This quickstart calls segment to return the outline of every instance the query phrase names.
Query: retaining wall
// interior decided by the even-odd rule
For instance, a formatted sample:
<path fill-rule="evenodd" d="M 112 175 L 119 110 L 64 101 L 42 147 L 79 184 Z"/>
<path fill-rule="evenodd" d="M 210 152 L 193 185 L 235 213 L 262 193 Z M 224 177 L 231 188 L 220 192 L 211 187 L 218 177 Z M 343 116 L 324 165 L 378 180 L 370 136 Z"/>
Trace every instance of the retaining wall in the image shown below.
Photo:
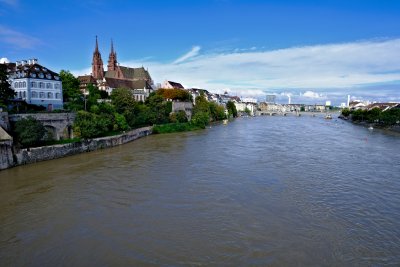
<path fill-rule="evenodd" d="M 9 167 L 33 163 L 41 161 L 49 160 L 86 152 L 93 151 L 100 149 L 108 148 L 127 143 L 136 139 L 152 134 L 152 127 L 145 127 L 130 131 L 120 135 L 108 137 L 97 138 L 79 142 L 73 143 L 39 147 L 36 148 L 22 149 L 18 151 L 14 154 L 14 164 Z"/>

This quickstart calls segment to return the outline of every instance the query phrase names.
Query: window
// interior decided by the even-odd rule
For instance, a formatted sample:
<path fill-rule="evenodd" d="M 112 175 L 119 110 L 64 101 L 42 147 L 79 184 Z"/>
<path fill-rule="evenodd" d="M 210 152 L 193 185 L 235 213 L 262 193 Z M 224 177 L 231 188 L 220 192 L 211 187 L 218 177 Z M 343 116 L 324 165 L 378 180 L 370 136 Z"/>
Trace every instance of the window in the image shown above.
<path fill-rule="evenodd" d="M 37 83 L 35 82 L 31 82 L 31 87 L 33 88 L 37 88 Z"/>
<path fill-rule="evenodd" d="M 18 93 L 18 98 L 22 98 L 22 92 L 20 90 Z"/>
<path fill-rule="evenodd" d="M 39 84 L 39 88 L 45 88 L 45 87 L 43 82 L 40 82 Z"/>
<path fill-rule="evenodd" d="M 25 87 L 26 89 L 26 82 L 24 81 L 22 85 L 24 89 Z"/>
<path fill-rule="evenodd" d="M 57 80 L 59 80 L 59 76 L 55 76 L 53 77 Z"/>
<path fill-rule="evenodd" d="M 40 92 L 40 98 L 45 98 L 45 93 L 44 92 Z"/>
<path fill-rule="evenodd" d="M 14 88 L 18 88 L 18 82 L 15 82 L 14 84 Z"/>
<path fill-rule="evenodd" d="M 60 99 L 60 93 L 56 93 L 55 96 L 56 99 Z"/>
<path fill-rule="evenodd" d="M 51 75 L 49 74 L 47 74 L 46 77 L 47 79 L 51 79 Z"/>
<path fill-rule="evenodd" d="M 23 91 L 23 98 L 26 98 L 26 91 Z"/>
<path fill-rule="evenodd" d="M 53 89 L 52 84 L 51 83 L 47 83 L 46 86 L 47 89 Z"/>
<path fill-rule="evenodd" d="M 43 73 L 39 73 L 39 78 L 44 78 L 44 74 Z"/>
<path fill-rule="evenodd" d="M 55 89 L 59 89 L 59 84 L 57 82 L 54 86 Z"/>
<path fill-rule="evenodd" d="M 22 83 L 23 82 L 19 82 L 19 86 L 18 84 L 19 88 L 23 88 Z"/>
<path fill-rule="evenodd" d="M 37 92 L 36 91 L 32 91 L 31 95 L 33 99 L 34 98 L 37 98 L 38 96 Z"/>
<path fill-rule="evenodd" d="M 53 99 L 53 94 L 50 92 L 47 93 L 47 98 L 51 99 L 52 97 Z"/>
<path fill-rule="evenodd" d="M 33 79 L 34 77 L 35 79 L 36 75 L 35 73 L 31 73 L 30 75 Z"/>

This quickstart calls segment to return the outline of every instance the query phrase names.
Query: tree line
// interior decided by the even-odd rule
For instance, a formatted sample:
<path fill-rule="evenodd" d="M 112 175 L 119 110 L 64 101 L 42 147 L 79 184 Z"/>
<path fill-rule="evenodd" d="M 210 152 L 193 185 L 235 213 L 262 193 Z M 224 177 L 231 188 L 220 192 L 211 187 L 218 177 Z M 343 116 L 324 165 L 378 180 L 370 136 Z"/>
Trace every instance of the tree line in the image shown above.
<path fill-rule="evenodd" d="M 392 126 L 400 123 L 400 108 L 394 108 L 384 111 L 378 108 L 374 108 L 370 110 L 364 110 L 360 109 L 351 111 L 347 108 L 342 110 L 342 116 L 347 118 L 351 118 L 352 121 L 357 122 L 364 122 L 373 123 L 377 125 L 384 126 Z"/>
<path fill-rule="evenodd" d="M 87 95 L 80 90 L 80 81 L 68 71 L 61 70 L 60 75 L 63 86 L 64 110 L 75 112 L 77 115 L 73 126 L 74 134 L 80 138 L 85 139 L 114 135 L 132 129 L 152 125 L 155 133 L 185 131 L 204 128 L 212 121 L 219 121 L 231 117 L 237 117 L 237 111 L 233 102 L 229 101 L 226 106 L 228 115 L 225 111 L 225 107 L 213 102 L 208 102 L 204 94 L 195 99 L 191 120 L 189 121 L 184 110 L 172 113 L 172 101 L 192 101 L 192 97 L 187 90 L 179 89 L 160 89 L 150 94 L 145 101 L 136 101 L 131 90 L 124 88 L 114 89 L 110 95 L 90 83 L 86 88 Z M 17 122 L 14 128 L 14 134 L 21 145 L 27 147 L 43 144 L 46 134 L 45 127 L 31 117 Z"/>

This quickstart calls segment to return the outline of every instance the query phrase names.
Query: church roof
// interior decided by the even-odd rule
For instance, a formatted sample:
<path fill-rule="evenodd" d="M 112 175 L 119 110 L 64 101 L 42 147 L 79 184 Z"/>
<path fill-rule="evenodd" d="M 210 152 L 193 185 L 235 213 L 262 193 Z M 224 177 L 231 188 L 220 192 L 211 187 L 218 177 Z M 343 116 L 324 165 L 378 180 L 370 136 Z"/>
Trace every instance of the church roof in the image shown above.
<path fill-rule="evenodd" d="M 150 74 L 143 67 L 139 68 L 132 68 L 123 66 L 119 66 L 119 67 L 121 70 L 125 79 L 136 80 L 151 80 Z M 116 73 L 116 71 L 112 71 L 110 70 L 105 72 L 105 77 L 108 78 L 113 78 L 117 76 Z"/>
<path fill-rule="evenodd" d="M 138 89 L 144 89 L 142 88 L 150 89 L 152 88 L 147 81 L 143 80 L 131 80 L 121 79 L 106 77 L 106 81 L 107 85 L 111 88 L 119 88 Z"/>
<path fill-rule="evenodd" d="M 83 76 L 78 76 L 79 81 L 84 84 L 92 83 L 94 84 L 96 83 L 96 79 L 91 75 L 85 75 Z"/>

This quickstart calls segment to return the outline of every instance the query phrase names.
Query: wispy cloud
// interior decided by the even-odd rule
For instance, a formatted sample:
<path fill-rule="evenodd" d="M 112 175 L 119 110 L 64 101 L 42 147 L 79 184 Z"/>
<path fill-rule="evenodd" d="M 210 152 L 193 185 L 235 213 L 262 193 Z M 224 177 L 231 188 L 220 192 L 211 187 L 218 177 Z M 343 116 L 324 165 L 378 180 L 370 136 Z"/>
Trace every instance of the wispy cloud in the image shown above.
<path fill-rule="evenodd" d="M 296 47 L 269 51 L 250 50 L 237 52 L 233 51 L 229 52 L 211 53 L 204 52 L 199 55 L 200 47 L 196 46 L 188 53 L 170 63 L 158 62 L 153 59 L 146 61 L 134 60 L 120 63 L 123 65 L 135 67 L 143 65 L 148 68 L 154 80 L 160 82 L 166 79 L 181 82 L 184 86 L 204 88 L 217 92 L 228 90 L 235 92 L 239 95 L 260 95 L 267 91 L 280 92 L 290 93 L 294 96 L 311 101 L 318 100 L 322 101 L 333 93 L 338 92 L 343 95 L 358 88 L 371 88 L 382 94 L 387 93 L 379 89 L 379 85 L 400 84 L 400 39 L 388 39 L 384 40 L 370 40 L 357 42 Z"/>
<path fill-rule="evenodd" d="M 201 48 L 200 46 L 194 46 L 189 52 L 177 59 L 172 63 L 174 64 L 178 64 L 187 61 L 189 59 L 194 57 L 198 55 Z"/>
<path fill-rule="evenodd" d="M 35 48 L 42 43 L 39 39 L 31 36 L 11 29 L 5 26 L 1 25 L 0 26 L 0 42 L 6 43 L 14 46 L 15 47 L 25 49 L 31 49 Z"/>
<path fill-rule="evenodd" d="M 0 0 L 0 3 L 4 3 L 5 4 L 13 7 L 17 7 L 19 2 L 18 0 Z"/>

